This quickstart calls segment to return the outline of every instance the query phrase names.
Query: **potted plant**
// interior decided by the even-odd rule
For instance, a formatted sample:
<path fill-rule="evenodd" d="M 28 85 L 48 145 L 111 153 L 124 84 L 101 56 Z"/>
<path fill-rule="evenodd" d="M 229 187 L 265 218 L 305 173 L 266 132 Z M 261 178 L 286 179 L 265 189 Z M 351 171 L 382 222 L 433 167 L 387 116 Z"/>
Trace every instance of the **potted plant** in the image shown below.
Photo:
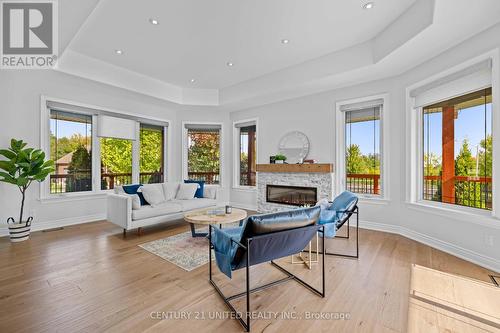
<path fill-rule="evenodd" d="M 25 220 L 23 218 L 26 192 L 33 181 L 42 182 L 50 173 L 54 171 L 54 162 L 50 160 L 45 160 L 45 153 L 39 149 L 29 148 L 25 148 L 27 144 L 21 140 L 12 139 L 11 144 L 9 149 L 1 149 L 0 154 L 6 158 L 6 160 L 0 160 L 0 181 L 14 185 L 18 187 L 22 196 L 19 218 L 17 222 L 13 217 L 9 217 L 7 221 L 9 228 L 10 238 L 12 242 L 20 242 L 28 239 L 30 234 L 30 228 L 33 217 L 30 217 Z"/>
<path fill-rule="evenodd" d="M 282 154 L 278 154 L 276 155 L 275 156 L 275 163 L 279 164 L 283 164 L 286 160 L 288 158 L 284 155 Z"/>

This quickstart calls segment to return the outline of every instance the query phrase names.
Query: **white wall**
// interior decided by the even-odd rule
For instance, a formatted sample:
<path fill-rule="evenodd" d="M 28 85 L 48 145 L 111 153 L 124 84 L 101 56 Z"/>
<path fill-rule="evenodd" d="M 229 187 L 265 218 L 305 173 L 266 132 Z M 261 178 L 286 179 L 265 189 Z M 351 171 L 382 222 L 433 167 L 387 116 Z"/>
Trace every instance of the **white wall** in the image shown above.
<path fill-rule="evenodd" d="M 415 208 L 406 203 L 406 171 L 405 159 L 406 153 L 406 87 L 423 79 L 489 51 L 500 47 L 500 25 L 497 25 L 431 60 L 397 77 L 322 93 L 301 98 L 267 105 L 231 113 L 231 121 L 258 117 L 259 162 L 267 163 L 269 156 L 275 154 L 279 140 L 287 131 L 300 130 L 310 138 L 311 148 L 308 157 L 323 162 L 333 163 L 336 149 L 335 134 L 335 103 L 344 100 L 385 93 L 389 95 L 389 155 L 389 175 L 390 199 L 385 203 L 361 202 L 360 207 L 361 220 L 366 227 L 401 233 L 407 236 L 475 262 L 500 272 L 500 221 L 492 218 L 478 222 L 475 217 L 462 214 L 455 216 L 432 210 Z M 231 193 L 231 201 L 236 205 L 256 207 L 256 193 L 246 193 L 233 189 Z M 485 240 L 488 236 L 493 236 L 493 246 Z M 500 161 L 496 161 L 496 167 L 500 169 Z M 500 180 L 495 178 L 495 184 L 500 184 Z"/>
<path fill-rule="evenodd" d="M 405 119 L 406 115 L 405 87 L 485 52 L 500 47 L 500 24 L 439 56 L 427 63 L 397 77 L 309 96 L 301 98 L 230 113 L 219 111 L 213 108 L 179 106 L 150 97 L 54 71 L 1 71 L 0 76 L 0 147 L 8 146 L 11 137 L 24 139 L 36 147 L 40 147 L 40 94 L 113 109 L 139 113 L 172 121 L 169 166 L 174 180 L 182 179 L 181 136 L 181 121 L 199 121 L 222 122 L 224 134 L 223 151 L 222 198 L 244 207 L 253 208 L 256 204 L 255 192 L 232 189 L 232 121 L 258 117 L 258 163 L 267 163 L 269 156 L 275 154 L 279 138 L 288 131 L 300 130 L 309 137 L 311 144 L 309 157 L 322 162 L 334 162 L 335 150 L 335 102 L 343 100 L 385 93 L 389 95 L 390 142 L 389 147 L 390 181 L 389 185 L 391 196 L 386 203 L 361 203 L 361 218 L 365 226 L 402 233 L 408 236 L 500 271 L 500 221 L 491 219 L 485 222 L 479 222 L 462 214 L 460 218 L 445 216 L 429 211 L 414 209 L 405 203 L 405 158 L 406 148 Z M 27 213 L 35 216 L 34 228 L 39 229 L 103 218 L 105 214 L 105 196 L 76 200 L 40 202 L 38 185 L 30 189 L 27 201 Z M 2 183 L 0 187 L 0 222 L 6 221 L 8 216 L 17 216 L 20 196 L 16 188 Z M 493 236 L 493 245 L 488 245 L 485 241 L 486 236 Z M 1 223 L 0 234 L 6 234 L 6 226 Z"/>
<path fill-rule="evenodd" d="M 218 194 L 219 202 L 224 203 L 230 202 L 229 201 L 231 182 L 231 143 L 230 139 L 232 130 L 229 121 L 229 114 L 211 107 L 184 107 L 177 114 L 178 139 L 179 145 L 182 145 L 182 137 L 183 133 L 182 126 L 182 122 L 195 123 L 222 123 L 221 148 L 221 185 Z M 182 151 L 179 149 L 179 155 L 177 155 L 172 159 L 175 166 L 181 173 L 179 177 L 182 177 Z"/>
<path fill-rule="evenodd" d="M 96 82 L 55 71 L 42 70 L 20 71 L 11 71 L 5 70 L 0 72 L 0 148 L 8 147 L 11 138 L 18 138 L 27 141 L 30 146 L 40 148 L 40 96 L 43 95 L 120 111 L 130 112 L 170 121 L 171 140 L 167 147 L 170 151 L 171 161 L 167 164 L 171 169 L 169 173 L 174 180 L 180 180 L 182 176 L 178 157 L 181 153 L 180 148 L 180 126 L 176 116 L 180 112 L 193 118 L 202 110 L 190 111 L 189 107 L 183 106 L 182 109 L 175 104 Z M 106 214 L 106 202 L 105 195 L 76 199 L 54 200 L 40 202 L 39 197 L 39 186 L 36 182 L 29 190 L 26 203 L 26 212 L 35 217 L 34 230 L 44 229 L 57 226 L 90 221 L 104 218 Z M 17 217 L 20 203 L 20 195 L 18 189 L 5 183 L 0 183 L 0 236 L 7 233 L 5 221 L 10 216 Z"/>

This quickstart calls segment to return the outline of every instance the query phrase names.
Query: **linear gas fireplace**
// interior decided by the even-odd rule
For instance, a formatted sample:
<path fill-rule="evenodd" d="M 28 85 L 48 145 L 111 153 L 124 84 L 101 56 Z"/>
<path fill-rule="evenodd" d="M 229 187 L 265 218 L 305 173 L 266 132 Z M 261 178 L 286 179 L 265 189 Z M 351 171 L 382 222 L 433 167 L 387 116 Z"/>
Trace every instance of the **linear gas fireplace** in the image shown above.
<path fill-rule="evenodd" d="M 269 183 L 266 187 L 266 202 L 297 206 L 310 205 L 312 206 L 316 204 L 317 200 L 317 188 L 315 187 L 286 186 L 280 185 L 269 185 Z"/>

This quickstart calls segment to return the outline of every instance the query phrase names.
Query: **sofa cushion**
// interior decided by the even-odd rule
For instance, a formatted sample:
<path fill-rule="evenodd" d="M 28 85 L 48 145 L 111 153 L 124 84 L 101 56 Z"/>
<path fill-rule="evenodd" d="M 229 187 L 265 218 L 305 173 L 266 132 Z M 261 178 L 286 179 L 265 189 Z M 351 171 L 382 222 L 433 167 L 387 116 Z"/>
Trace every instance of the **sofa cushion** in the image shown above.
<path fill-rule="evenodd" d="M 217 192 L 218 186 L 216 185 L 205 185 L 204 188 L 204 192 L 203 197 L 205 198 L 212 199 L 216 199 L 217 197 Z"/>
<path fill-rule="evenodd" d="M 179 185 L 179 189 L 176 196 L 176 199 L 181 200 L 186 200 L 193 199 L 196 192 L 199 186 L 200 185 L 196 183 L 192 183 L 188 184 L 186 183 L 182 183 Z"/>
<path fill-rule="evenodd" d="M 165 197 L 166 201 L 167 201 L 175 199 L 177 192 L 179 188 L 180 183 L 178 182 L 166 182 L 162 184 Z"/>
<path fill-rule="evenodd" d="M 187 211 L 204 208 L 216 205 L 216 200 L 209 199 L 205 198 L 192 198 L 194 199 L 186 200 L 173 200 L 172 202 L 177 204 L 181 206 L 183 211 Z"/>
<path fill-rule="evenodd" d="M 166 215 L 176 213 L 183 211 L 181 205 L 175 203 L 169 202 L 164 203 L 154 207 L 152 206 L 142 206 L 140 209 L 132 211 L 132 220 L 138 220 Z"/>
<path fill-rule="evenodd" d="M 198 198 L 203 198 L 204 196 L 204 191 L 205 181 L 201 180 L 185 180 L 184 183 L 195 183 L 199 185 L 198 188 L 195 193 L 195 197 Z"/>
<path fill-rule="evenodd" d="M 125 185 L 122 187 L 125 193 L 130 194 L 136 194 L 139 196 L 141 203 L 142 206 L 147 205 L 148 205 L 147 201 L 144 198 L 142 194 L 143 193 L 138 192 L 139 188 L 143 185 L 141 184 L 135 184 L 133 185 Z"/>
<path fill-rule="evenodd" d="M 150 205 L 155 206 L 165 202 L 166 200 L 165 198 L 162 184 L 147 184 L 142 186 L 140 190 L 142 193 L 145 199 Z"/>

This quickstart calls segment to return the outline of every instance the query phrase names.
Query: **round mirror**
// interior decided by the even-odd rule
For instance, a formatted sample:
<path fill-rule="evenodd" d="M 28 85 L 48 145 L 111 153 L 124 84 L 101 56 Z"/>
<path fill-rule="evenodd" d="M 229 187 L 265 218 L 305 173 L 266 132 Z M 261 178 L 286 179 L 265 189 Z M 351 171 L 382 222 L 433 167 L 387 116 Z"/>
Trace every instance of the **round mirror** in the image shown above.
<path fill-rule="evenodd" d="M 293 164 L 303 162 L 303 160 L 307 155 L 309 151 L 309 141 L 307 137 L 304 133 L 298 131 L 294 131 L 286 134 L 280 140 L 278 149 L 280 154 L 284 154 L 287 158 L 286 163 Z"/>

